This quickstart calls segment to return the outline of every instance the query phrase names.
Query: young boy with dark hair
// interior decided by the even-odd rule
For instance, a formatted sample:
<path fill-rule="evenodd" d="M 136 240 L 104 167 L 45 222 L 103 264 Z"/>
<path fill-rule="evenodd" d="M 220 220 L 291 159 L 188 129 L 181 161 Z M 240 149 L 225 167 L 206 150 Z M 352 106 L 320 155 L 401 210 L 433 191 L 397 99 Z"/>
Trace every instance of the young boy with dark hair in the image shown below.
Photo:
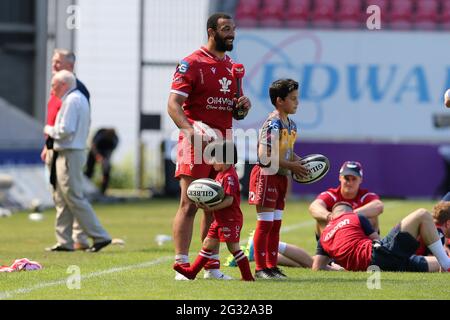
<path fill-rule="evenodd" d="M 237 161 L 237 152 L 234 143 L 230 141 L 222 141 L 209 144 L 206 148 L 212 148 L 211 155 L 212 156 L 211 163 L 218 173 L 215 179 L 223 186 L 225 197 L 222 202 L 211 207 L 205 204 L 197 203 L 198 207 L 205 210 L 205 212 L 213 214 L 214 220 L 203 243 L 203 247 L 194 263 L 189 267 L 185 267 L 181 264 L 176 263 L 173 268 L 178 272 L 182 274 L 189 279 L 193 280 L 203 267 L 207 264 L 219 242 L 226 242 L 228 249 L 233 255 L 241 272 L 242 280 L 247 281 L 254 281 L 250 268 L 248 259 L 239 246 L 240 234 L 243 223 L 243 217 L 240 207 L 240 195 L 239 180 L 234 165 Z M 209 152 L 205 148 L 205 153 Z"/>
<path fill-rule="evenodd" d="M 307 176 L 307 171 L 301 163 L 300 158 L 293 152 L 297 134 L 297 126 L 288 116 L 296 113 L 298 105 L 298 94 L 299 83 L 291 79 L 280 79 L 273 82 L 269 89 L 270 99 L 276 110 L 269 114 L 260 131 L 258 143 L 258 162 L 252 169 L 249 186 L 249 204 L 256 205 L 257 217 L 257 223 L 254 238 L 254 254 L 256 265 L 255 277 L 265 279 L 287 278 L 277 266 L 277 261 L 280 231 L 288 181 L 287 177 L 291 172 L 303 177 Z"/>

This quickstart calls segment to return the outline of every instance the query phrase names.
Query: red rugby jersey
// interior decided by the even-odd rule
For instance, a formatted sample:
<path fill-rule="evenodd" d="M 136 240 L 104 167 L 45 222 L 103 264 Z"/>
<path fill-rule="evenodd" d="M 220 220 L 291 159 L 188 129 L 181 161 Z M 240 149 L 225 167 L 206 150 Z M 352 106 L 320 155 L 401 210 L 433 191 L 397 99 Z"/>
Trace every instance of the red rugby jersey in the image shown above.
<path fill-rule="evenodd" d="M 232 68 L 233 62 L 230 57 L 226 55 L 223 59 L 218 58 L 210 52 L 204 47 L 201 48 L 182 60 L 177 67 L 172 81 L 171 92 L 187 97 L 185 102 L 182 107 L 187 118 L 190 122 L 197 121 L 201 121 L 213 128 L 219 129 L 224 136 L 226 130 L 232 128 L 232 113 L 234 105 L 233 99 L 237 90 L 237 84 L 232 75 Z"/>
<path fill-rule="evenodd" d="M 370 192 L 366 189 L 359 189 L 358 193 L 354 199 L 346 199 L 342 196 L 341 191 L 340 185 L 338 188 L 331 188 L 319 194 L 316 199 L 320 199 L 324 201 L 327 207 L 327 211 L 331 211 L 335 203 L 343 201 L 347 202 L 351 204 L 353 209 L 356 209 L 363 206 L 372 201 L 380 199 L 378 195 L 372 192 Z"/>
<path fill-rule="evenodd" d="M 366 233 L 373 232 L 369 221 L 363 216 L 352 213 L 346 213 L 330 221 L 322 233 L 318 245 L 317 254 L 326 255 L 335 260 L 335 262 L 343 267 L 347 270 L 354 271 L 366 271 L 372 260 L 372 241 Z M 366 225 L 364 228 L 361 221 L 364 221 Z M 365 232 L 364 229 L 368 230 Z"/>
<path fill-rule="evenodd" d="M 234 166 L 230 166 L 228 170 L 218 173 L 215 179 L 217 181 L 222 185 L 224 190 L 225 196 L 233 196 L 233 201 L 232 205 L 226 208 L 220 210 L 214 211 L 214 216 L 219 224 L 226 224 L 232 221 L 242 221 L 243 217 L 240 207 L 240 191 L 239 180 Z"/>

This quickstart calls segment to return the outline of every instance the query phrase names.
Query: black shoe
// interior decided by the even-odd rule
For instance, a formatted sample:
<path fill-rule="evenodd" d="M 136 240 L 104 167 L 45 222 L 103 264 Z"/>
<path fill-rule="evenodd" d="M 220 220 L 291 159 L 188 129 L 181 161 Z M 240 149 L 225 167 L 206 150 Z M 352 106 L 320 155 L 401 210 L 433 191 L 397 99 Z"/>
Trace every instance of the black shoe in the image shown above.
<path fill-rule="evenodd" d="M 50 252 L 72 252 L 75 250 L 73 249 L 66 248 L 58 244 L 57 244 L 52 247 L 45 248 L 45 251 Z"/>
<path fill-rule="evenodd" d="M 276 278 L 272 273 L 270 269 L 266 268 L 265 269 L 259 270 L 258 269 L 255 273 L 255 278 L 262 279 L 274 279 Z"/>
<path fill-rule="evenodd" d="M 89 248 L 84 251 L 88 252 L 97 252 L 101 250 L 103 248 L 111 244 L 112 240 L 108 240 L 106 241 L 95 243 Z"/>
<path fill-rule="evenodd" d="M 274 268 L 270 268 L 271 273 L 277 278 L 282 279 L 288 278 L 287 277 L 282 271 L 282 270 L 277 267 L 272 267 Z"/>

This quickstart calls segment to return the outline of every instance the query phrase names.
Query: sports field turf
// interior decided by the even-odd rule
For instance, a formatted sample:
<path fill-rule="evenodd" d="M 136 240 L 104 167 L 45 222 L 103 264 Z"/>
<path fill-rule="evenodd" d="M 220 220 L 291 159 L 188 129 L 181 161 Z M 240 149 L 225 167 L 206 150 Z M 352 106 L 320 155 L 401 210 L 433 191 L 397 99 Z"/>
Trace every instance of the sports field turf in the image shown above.
<path fill-rule="evenodd" d="M 177 200 L 153 200 L 134 204 L 95 205 L 95 209 L 102 223 L 113 237 L 125 239 L 126 247 L 110 246 L 98 253 L 75 252 L 71 253 L 44 253 L 44 248 L 54 244 L 54 210 L 49 210 L 44 213 L 45 218 L 40 222 L 29 221 L 27 213 L 18 213 L 8 218 L 0 218 L 0 264 L 9 265 L 16 259 L 25 257 L 39 262 L 44 266 L 43 270 L 37 271 L 10 273 L 0 273 L 0 299 L 152 299 L 182 300 L 189 299 L 217 300 L 232 299 L 240 300 L 343 299 L 450 299 L 450 274 L 391 273 L 381 272 L 381 289 L 368 289 L 367 282 L 370 274 L 363 272 L 314 272 L 305 269 L 283 268 L 289 279 L 282 281 L 263 280 L 255 282 L 204 280 L 202 271 L 196 281 L 174 281 L 174 272 L 171 267 L 173 262 L 173 242 L 168 242 L 160 246 L 154 241 L 157 234 L 171 234 L 171 223 L 177 207 Z M 305 248 L 310 254 L 314 254 L 315 242 L 313 232 L 313 223 L 307 211 L 307 201 L 289 201 L 284 218 L 281 239 Z M 405 215 L 419 207 L 432 208 L 433 202 L 386 200 L 385 211 L 381 217 L 381 229 L 383 236 Z M 245 216 L 242 240 L 246 241 L 248 234 L 255 226 L 254 208 L 243 202 L 242 208 Z M 68 273 L 68 268 L 73 265 L 78 266 L 81 273 L 80 289 L 69 289 L 67 283 L 74 285 L 74 273 Z M 197 218 L 190 256 L 193 260 L 200 248 Z M 223 272 L 239 279 L 239 269 L 222 266 Z M 226 248 L 222 247 L 221 259 L 223 263 L 228 255 Z"/>

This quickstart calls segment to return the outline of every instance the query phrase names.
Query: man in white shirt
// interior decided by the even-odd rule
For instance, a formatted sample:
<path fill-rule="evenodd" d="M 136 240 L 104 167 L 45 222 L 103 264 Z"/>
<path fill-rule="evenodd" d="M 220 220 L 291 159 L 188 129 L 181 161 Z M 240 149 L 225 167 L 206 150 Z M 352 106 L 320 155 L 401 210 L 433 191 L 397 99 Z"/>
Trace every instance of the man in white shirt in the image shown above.
<path fill-rule="evenodd" d="M 93 245 L 85 251 L 96 252 L 111 243 L 111 237 L 101 225 L 87 199 L 84 195 L 82 187 L 83 169 L 86 159 L 86 151 L 90 122 L 90 110 L 88 100 L 76 87 L 76 78 L 70 71 L 64 70 L 58 72 L 53 76 L 51 85 L 54 93 L 62 101 L 62 105 L 57 115 L 54 126 L 46 125 L 43 132 L 54 139 L 53 149 L 55 153 L 54 160 L 52 164 L 51 180 L 53 185 L 53 197 L 56 209 L 56 232 L 57 244 L 45 250 L 50 251 L 74 251 L 72 236 L 74 219 L 78 220 L 82 230 L 93 239 Z"/>
<path fill-rule="evenodd" d="M 59 71 L 64 70 L 74 72 L 76 57 L 72 51 L 66 49 L 56 48 L 52 58 L 51 68 L 52 76 Z M 49 99 L 47 105 L 46 124 L 53 126 L 55 123 L 57 114 L 62 105 L 62 101 L 50 91 Z M 90 247 L 88 237 L 82 230 L 77 220 L 75 218 L 73 228 L 74 250 L 84 250 Z M 41 158 L 45 163 L 49 173 L 53 160 L 53 139 L 50 137 L 46 137 L 46 142 L 41 153 Z M 90 97 L 90 94 L 85 85 L 78 79 L 76 79 L 76 86 L 80 91 L 89 101 Z"/>

